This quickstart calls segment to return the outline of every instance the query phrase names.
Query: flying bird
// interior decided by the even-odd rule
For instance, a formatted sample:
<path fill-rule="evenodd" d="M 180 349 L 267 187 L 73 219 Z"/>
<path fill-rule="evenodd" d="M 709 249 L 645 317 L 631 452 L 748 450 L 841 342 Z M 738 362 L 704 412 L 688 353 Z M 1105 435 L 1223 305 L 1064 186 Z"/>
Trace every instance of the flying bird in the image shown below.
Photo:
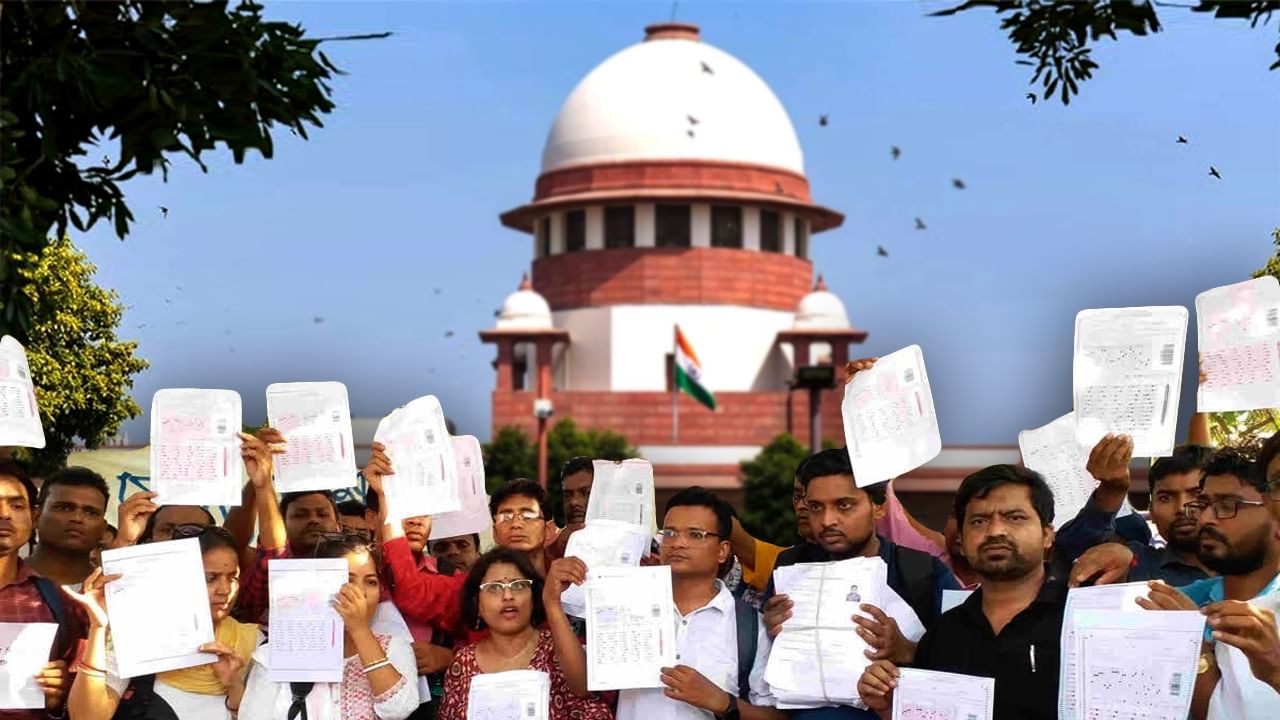
<path fill-rule="evenodd" d="M 897 146 L 891 146 L 891 155 L 892 159 L 897 160 L 901 154 L 901 149 Z"/>
<path fill-rule="evenodd" d="M 450 330 L 445 333 L 445 338 L 450 338 L 454 336 L 454 331 Z"/>
<path fill-rule="evenodd" d="M 966 188 L 965 184 L 962 180 L 958 178 L 954 178 L 952 181 L 953 186 L 955 189 L 962 190 Z"/>
<path fill-rule="evenodd" d="M 709 75 L 714 75 L 713 69 L 704 61 L 700 61 L 701 67 L 702 72 Z"/>
<path fill-rule="evenodd" d="M 318 324 L 320 324 L 324 322 L 324 318 L 320 316 L 315 316 L 313 319 L 313 323 Z"/>
<path fill-rule="evenodd" d="M 819 123 L 821 127 L 826 127 L 828 124 L 828 114 L 822 114 L 819 119 Z"/>
<path fill-rule="evenodd" d="M 1220 174 L 1214 166 L 1210 166 L 1209 175 L 1218 179 L 1222 179 Z"/>
<path fill-rule="evenodd" d="M 921 218 L 917 217 L 915 220 L 915 228 L 918 230 L 925 230 L 927 227 Z"/>
<path fill-rule="evenodd" d="M 1026 93 L 1026 98 L 1030 101 L 1032 105 L 1036 104 L 1037 96 L 1033 93 Z"/>
<path fill-rule="evenodd" d="M 1176 144 L 1188 144 L 1188 140 L 1183 136 L 1179 135 L 1176 140 Z"/>
<path fill-rule="evenodd" d="M 877 251 L 877 256 L 882 257 L 888 257 L 889 255 L 886 249 L 882 246 L 878 246 Z"/>
<path fill-rule="evenodd" d="M 700 121 L 695 117 L 691 115 L 686 115 L 687 119 L 690 125 L 697 125 Z"/>
<path fill-rule="evenodd" d="M 438 296 L 442 292 L 440 288 L 433 288 L 433 293 Z"/>
<path fill-rule="evenodd" d="M 163 218 L 167 218 L 168 211 L 169 211 L 167 207 L 165 206 L 159 206 L 159 210 L 161 211 L 162 215 Z"/>

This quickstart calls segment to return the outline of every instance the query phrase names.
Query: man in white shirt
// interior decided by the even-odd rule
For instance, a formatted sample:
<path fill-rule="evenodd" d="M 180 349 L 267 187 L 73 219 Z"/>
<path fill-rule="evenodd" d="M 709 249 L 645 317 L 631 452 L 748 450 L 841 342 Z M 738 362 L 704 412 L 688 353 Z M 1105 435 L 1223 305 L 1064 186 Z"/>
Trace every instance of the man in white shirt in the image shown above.
<path fill-rule="evenodd" d="M 671 568 L 676 622 L 676 666 L 662 669 L 663 688 L 620 690 L 616 718 L 622 720 L 780 720 L 786 716 L 773 707 L 774 701 L 763 678 L 771 642 L 757 614 L 739 612 L 736 600 L 718 576 L 718 569 L 730 556 L 731 516 L 728 507 L 711 492 L 699 487 L 692 487 L 675 494 L 667 504 L 662 533 L 661 561 Z M 555 561 L 548 576 L 548 584 L 559 584 L 556 591 L 548 589 L 548 624 L 567 623 L 554 597 L 571 583 L 584 580 L 586 568 L 578 558 L 571 557 Z M 752 622 L 756 639 L 754 656 L 740 660 L 738 618 L 741 614 Z M 567 676 L 573 669 L 586 667 L 584 656 L 563 662 Z M 747 688 L 740 687 L 743 675 L 747 678 Z"/>

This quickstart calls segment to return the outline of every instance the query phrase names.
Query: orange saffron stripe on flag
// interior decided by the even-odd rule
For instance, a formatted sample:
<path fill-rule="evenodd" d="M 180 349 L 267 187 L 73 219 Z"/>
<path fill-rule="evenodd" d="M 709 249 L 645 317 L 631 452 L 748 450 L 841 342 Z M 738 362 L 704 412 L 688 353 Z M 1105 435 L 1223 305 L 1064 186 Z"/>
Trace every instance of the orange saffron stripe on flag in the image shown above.
<path fill-rule="evenodd" d="M 701 366 L 701 362 L 687 341 L 681 330 L 677 326 L 676 331 L 676 340 L 682 352 L 693 361 L 696 365 Z"/>

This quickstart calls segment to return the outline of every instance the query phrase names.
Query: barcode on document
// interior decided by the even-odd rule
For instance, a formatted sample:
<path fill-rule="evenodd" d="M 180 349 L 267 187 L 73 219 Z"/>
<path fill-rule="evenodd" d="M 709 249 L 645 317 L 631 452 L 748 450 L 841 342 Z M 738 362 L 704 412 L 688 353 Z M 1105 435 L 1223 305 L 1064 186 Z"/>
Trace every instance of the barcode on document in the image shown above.
<path fill-rule="evenodd" d="M 228 424 L 227 418 L 219 418 L 216 422 L 216 434 L 220 435 L 224 434 L 228 432 L 227 422 Z"/>
<path fill-rule="evenodd" d="M 1173 365 L 1174 363 L 1175 344 L 1164 344 L 1160 353 L 1160 360 L 1162 365 Z"/>
<path fill-rule="evenodd" d="M 914 382 L 915 379 L 914 374 L 914 368 L 909 367 L 904 370 L 904 381 L 908 383 Z"/>
<path fill-rule="evenodd" d="M 1182 683 L 1182 673 L 1173 673 L 1170 683 L 1170 695 L 1175 697 L 1180 695 Z"/>
<path fill-rule="evenodd" d="M 975 714 L 970 713 L 966 715 L 966 720 L 978 720 L 978 716 Z"/>
<path fill-rule="evenodd" d="M 531 702 L 527 702 L 525 706 L 525 717 L 532 718 L 536 716 L 536 707 L 535 703 Z"/>
<path fill-rule="evenodd" d="M 1280 327 L 1280 308 L 1274 307 L 1267 309 L 1266 316 L 1266 322 L 1268 327 Z"/>

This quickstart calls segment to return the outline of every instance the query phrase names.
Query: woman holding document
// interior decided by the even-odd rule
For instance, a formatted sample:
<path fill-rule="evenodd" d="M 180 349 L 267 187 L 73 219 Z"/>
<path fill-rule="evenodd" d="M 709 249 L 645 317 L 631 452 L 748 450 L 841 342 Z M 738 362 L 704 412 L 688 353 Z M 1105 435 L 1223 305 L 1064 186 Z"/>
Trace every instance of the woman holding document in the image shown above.
<path fill-rule="evenodd" d="M 241 720 L 404 720 L 417 709 L 419 703 L 416 659 L 409 641 L 403 637 L 374 634 L 370 625 L 381 598 L 382 583 L 378 570 L 380 563 L 377 551 L 352 535 L 346 539 L 323 539 L 315 551 L 315 558 L 345 558 L 349 567 L 348 581 L 332 602 L 344 624 L 343 652 L 344 662 L 341 682 L 272 682 L 268 676 L 268 645 L 264 644 L 253 656 L 253 665 L 239 714 Z"/>
<path fill-rule="evenodd" d="M 169 717 L 229 720 L 240 705 L 245 689 L 245 673 L 259 638 L 258 625 L 240 623 L 229 616 L 238 590 L 238 550 L 229 532 L 218 526 L 184 525 L 175 529 L 174 539 L 198 537 L 202 558 L 216 642 L 199 649 L 218 656 L 218 660 L 210 664 L 165 672 L 146 678 L 154 681 L 150 717 L 165 717 L 158 705 L 165 705 L 172 713 Z M 113 717 L 131 683 L 135 686 L 135 698 L 140 678 L 121 678 L 116 675 L 113 654 L 107 647 L 109 620 L 105 608 L 104 585 L 120 575 L 104 577 L 98 569 L 85 582 L 82 593 L 69 592 L 85 608 L 91 621 L 82 660 L 68 699 L 68 712 L 76 720 L 107 720 Z"/>
<path fill-rule="evenodd" d="M 488 635 L 480 641 L 458 649 L 455 660 L 446 677 L 444 697 L 436 720 L 466 720 L 472 679 L 475 675 L 516 670 L 533 670 L 547 673 L 550 681 L 550 720 L 612 720 L 613 716 L 604 700 L 587 692 L 585 684 L 585 668 L 580 668 L 583 681 L 578 687 L 572 687 L 567 680 L 559 658 L 565 654 L 557 649 L 561 643 L 571 643 L 576 647 L 579 641 L 566 621 L 553 631 L 542 627 L 547 621 L 543 601 L 543 582 L 524 554 L 500 547 L 483 555 L 469 571 L 463 590 L 462 614 L 470 629 L 488 629 Z"/>

